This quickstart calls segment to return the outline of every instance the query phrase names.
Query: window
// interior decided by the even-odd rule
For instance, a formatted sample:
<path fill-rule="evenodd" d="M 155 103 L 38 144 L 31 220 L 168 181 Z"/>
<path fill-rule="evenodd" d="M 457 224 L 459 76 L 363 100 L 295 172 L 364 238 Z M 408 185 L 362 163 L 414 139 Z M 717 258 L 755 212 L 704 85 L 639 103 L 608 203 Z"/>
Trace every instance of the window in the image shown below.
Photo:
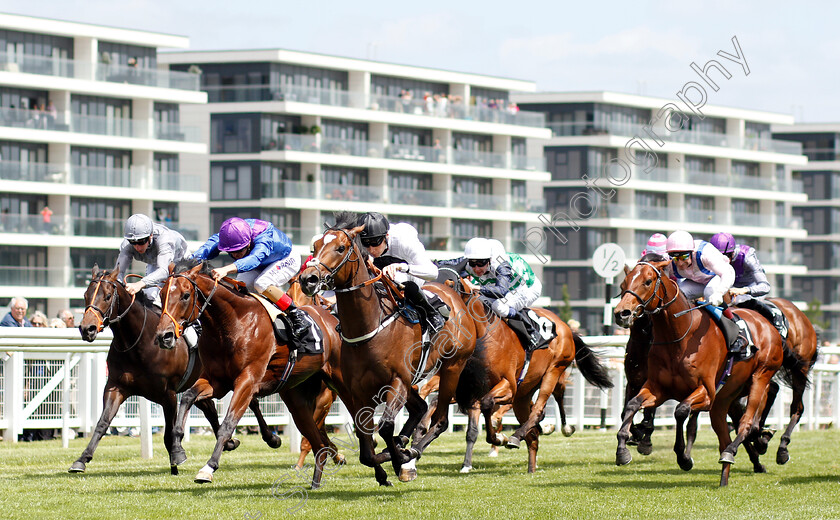
<path fill-rule="evenodd" d="M 47 247 L 40 247 L 4 245 L 0 250 L 0 284 L 7 286 L 48 286 L 47 267 Z M 30 299 L 30 310 L 33 304 Z"/>
<path fill-rule="evenodd" d="M 701 172 L 710 173 L 715 171 L 715 162 L 714 158 L 689 156 L 685 155 L 685 162 L 686 170 L 690 172 Z"/>
<path fill-rule="evenodd" d="M 74 287 L 87 287 L 90 281 L 92 269 L 95 264 L 101 269 L 112 269 L 116 264 L 119 253 L 117 248 L 101 249 L 70 248 L 70 257 L 73 273 Z"/>
<path fill-rule="evenodd" d="M 131 202 L 120 200 L 72 197 L 70 204 L 75 236 L 86 236 L 122 237 L 124 221 L 131 215 Z"/>
<path fill-rule="evenodd" d="M 22 180 L 37 181 L 54 180 L 51 174 L 55 173 L 52 168 L 43 167 L 48 163 L 48 146 L 43 143 L 31 143 L 0 140 L 0 179 L 9 180 Z"/>
<path fill-rule="evenodd" d="M 323 166 L 322 170 L 324 182 L 328 184 L 366 186 L 368 185 L 368 171 L 363 169 L 353 168 L 345 168 L 330 166 Z"/>
<path fill-rule="evenodd" d="M 295 139 L 287 137 L 291 134 L 299 134 L 308 133 L 308 129 L 302 128 L 299 116 L 292 116 L 272 114 L 262 114 L 260 117 L 260 141 L 262 150 L 291 150 L 295 144 Z"/>
<path fill-rule="evenodd" d="M 248 200 L 257 198 L 253 189 L 257 163 L 237 163 L 212 163 L 210 181 L 210 200 Z"/>
<path fill-rule="evenodd" d="M 398 215 L 388 215 L 389 222 L 392 224 L 399 223 L 407 223 L 413 226 L 418 232 L 419 238 L 424 247 L 429 248 L 432 240 L 432 218 L 430 217 Z"/>
<path fill-rule="evenodd" d="M 737 176 L 742 177 L 759 177 L 759 163 L 736 161 L 732 160 L 732 173 Z"/>
<path fill-rule="evenodd" d="M 648 220 L 670 220 L 668 217 L 667 198 L 667 194 L 654 192 L 636 191 L 635 197 L 636 209 L 635 214 L 637 218 Z"/>
<path fill-rule="evenodd" d="M 475 220 L 452 219 L 452 236 L 454 243 L 450 243 L 450 247 L 457 251 L 463 251 L 465 245 L 468 240 L 477 237 L 482 237 L 489 238 L 492 234 L 492 222 Z"/>
<path fill-rule="evenodd" d="M 284 197 L 305 198 L 310 198 L 314 195 L 308 189 L 308 184 L 302 185 L 300 182 L 300 165 L 295 163 L 286 163 L 272 162 L 270 163 L 262 163 L 260 167 L 261 175 L 261 191 L 260 193 L 262 198 L 280 198 Z"/>
<path fill-rule="evenodd" d="M 215 208 L 210 210 L 211 233 L 217 233 L 220 228 L 222 223 L 229 218 L 236 217 L 247 219 L 253 218 L 258 220 L 261 216 L 261 211 L 259 208 L 249 207 L 236 207 L 232 208 Z"/>
<path fill-rule="evenodd" d="M 399 97 L 402 91 L 406 90 L 412 93 L 412 98 L 416 101 L 422 102 L 424 94 L 449 94 L 449 88 L 448 84 L 423 81 L 411 79 L 375 75 L 371 75 L 371 94 L 378 96 Z"/>
<path fill-rule="evenodd" d="M 98 48 L 100 57 L 100 62 L 112 65 L 127 66 L 131 63 L 135 63 L 138 69 L 157 69 L 157 49 L 153 47 L 144 47 L 104 41 L 100 40 L 98 44 Z"/>
<path fill-rule="evenodd" d="M 258 114 L 216 114 L 211 116 L 211 153 L 253 153 L 259 151 L 259 143 L 257 135 L 260 123 Z"/>
<path fill-rule="evenodd" d="M 132 186 L 130 169 L 132 152 L 128 150 L 71 147 L 71 178 L 73 183 L 106 186 L 114 185 L 124 187 Z M 177 162 L 177 154 L 172 154 L 176 157 Z"/>
<path fill-rule="evenodd" d="M 284 233 L 292 240 L 294 244 L 308 244 L 311 236 L 303 236 L 300 223 L 300 210 L 288 210 L 269 208 L 262 208 L 259 219 L 273 223 L 272 224 L 278 229 Z"/>
<path fill-rule="evenodd" d="M 432 189 L 432 178 L 431 174 L 412 173 L 400 172 L 390 172 L 389 177 L 389 185 L 391 189 L 406 190 L 422 190 L 427 191 Z"/>

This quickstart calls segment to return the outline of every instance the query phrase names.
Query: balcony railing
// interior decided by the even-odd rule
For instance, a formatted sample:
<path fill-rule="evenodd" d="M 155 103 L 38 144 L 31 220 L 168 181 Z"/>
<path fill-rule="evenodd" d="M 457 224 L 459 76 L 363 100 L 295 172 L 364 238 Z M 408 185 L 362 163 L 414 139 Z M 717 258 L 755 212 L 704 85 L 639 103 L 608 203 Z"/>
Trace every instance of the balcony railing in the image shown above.
<path fill-rule="evenodd" d="M 447 205 L 447 194 L 435 191 L 406 189 L 389 188 L 390 203 L 395 204 L 428 206 L 443 207 Z"/>
<path fill-rule="evenodd" d="M 331 200 L 375 203 L 383 201 L 383 192 L 382 188 L 369 186 L 323 183 L 321 189 L 321 195 L 323 199 Z"/>
<path fill-rule="evenodd" d="M 45 222 L 43 216 L 39 214 L 2 213 L 0 216 L 0 232 L 6 233 L 27 234 L 65 235 L 67 230 L 61 215 L 54 214 L 49 218 L 50 222 Z"/>
<path fill-rule="evenodd" d="M 787 253 L 783 251 L 756 251 L 759 261 L 763 264 L 788 265 L 803 265 L 803 255 L 797 252 Z"/>
<path fill-rule="evenodd" d="M 62 111 L 52 114 L 46 111 L 31 109 L 24 109 L 0 107 L 0 126 L 41 130 L 47 130 L 102 135 L 148 139 L 152 136 L 149 132 L 149 123 L 145 121 L 120 118 L 74 114 L 67 118 Z M 162 124 L 154 124 L 154 137 L 163 140 L 172 140 L 190 142 L 202 142 L 200 132 L 197 128 L 184 126 L 176 124 Z"/>
<path fill-rule="evenodd" d="M 201 175 L 187 174 L 176 172 L 169 172 L 153 171 L 153 184 L 152 188 L 158 190 L 183 191 L 194 191 L 192 192 L 202 191 L 201 180 Z"/>
<path fill-rule="evenodd" d="M 115 65 L 86 61 L 34 55 L 0 52 L 0 70 L 4 71 L 82 79 L 92 79 L 91 71 L 96 65 L 96 72 L 95 79 L 101 81 L 136 84 L 147 86 L 199 91 L 199 75 L 190 73 Z"/>
<path fill-rule="evenodd" d="M 807 157 L 809 161 L 838 161 L 838 150 L 831 148 L 804 148 L 802 153 Z"/>
<path fill-rule="evenodd" d="M 7 286 L 22 286 L 26 287 L 50 285 L 50 270 L 46 267 L 34 267 L 6 266 L 0 265 L 0 285 Z M 90 275 L 90 269 L 86 269 L 88 276 Z"/>
<path fill-rule="evenodd" d="M 398 96 L 378 95 L 370 95 L 370 109 L 424 116 L 507 124 L 522 126 L 545 127 L 545 119 L 543 114 L 535 112 L 521 112 L 513 105 L 496 108 L 465 105 L 461 102 L 451 102 L 448 98 L 445 104 L 435 100 L 429 101 L 424 99 L 404 98 Z"/>
<path fill-rule="evenodd" d="M 270 183 L 264 181 L 261 185 L 261 194 L 262 198 L 298 198 L 313 199 L 315 196 L 315 184 L 313 183 L 299 181 L 283 180 L 285 181 Z"/>
<path fill-rule="evenodd" d="M 64 166 L 45 163 L 34 163 L 28 162 L 24 163 L 15 161 L 0 161 L 0 179 L 12 181 L 41 182 L 64 182 Z"/>
<path fill-rule="evenodd" d="M 452 193 L 452 206 L 458 208 L 467 208 L 487 210 L 494 210 L 498 211 L 506 209 L 507 205 L 507 198 L 504 196 L 500 196 L 484 194 L 466 193 Z"/>
<path fill-rule="evenodd" d="M 674 132 L 664 131 L 660 128 L 654 128 L 650 131 L 664 141 L 726 147 L 753 150 L 769 151 L 773 152 L 798 155 L 802 154 L 802 144 L 793 141 L 779 140 L 749 136 L 743 138 L 723 133 L 698 131 L 694 130 L 681 130 Z M 590 122 L 549 122 L 546 126 L 551 129 L 554 137 L 609 135 L 632 137 L 637 135 L 646 139 L 653 139 L 642 129 L 645 124 L 635 123 L 618 123 L 611 122 L 598 124 Z"/>

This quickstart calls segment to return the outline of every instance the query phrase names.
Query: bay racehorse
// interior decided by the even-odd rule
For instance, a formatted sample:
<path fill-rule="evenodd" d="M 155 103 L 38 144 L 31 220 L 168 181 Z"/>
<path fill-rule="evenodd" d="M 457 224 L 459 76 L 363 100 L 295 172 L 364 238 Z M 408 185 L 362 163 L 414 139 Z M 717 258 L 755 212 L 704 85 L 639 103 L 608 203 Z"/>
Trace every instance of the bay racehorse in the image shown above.
<path fill-rule="evenodd" d="M 403 480 L 412 480 L 417 472 L 402 465 L 420 457 L 424 449 L 447 428 L 449 403 L 454 394 L 460 374 L 474 349 L 476 337 L 474 324 L 467 312 L 463 302 L 453 290 L 440 284 L 426 283 L 422 288 L 437 294 L 450 309 L 450 315 L 445 327 L 424 345 L 420 323 L 413 324 L 400 313 L 394 293 L 399 290 L 374 267 L 358 236 L 363 228 L 354 226 L 355 216 L 339 213 L 336 226 L 327 230 L 324 236 L 315 243 L 315 255 L 300 275 L 301 289 L 310 296 L 322 290 L 335 289 L 342 339 L 341 369 L 343 373 L 354 375 L 345 381 L 352 398 L 352 403 L 345 401 L 354 418 L 356 434 L 360 442 L 360 461 L 365 465 L 374 467 L 379 485 L 390 485 L 386 475 L 381 475 L 376 468 L 383 462 L 391 460 L 395 473 Z M 406 450 L 405 445 L 427 410 L 427 406 L 413 386 L 432 370 L 440 374 L 440 397 L 428 431 Z M 404 405 L 409 410 L 409 417 L 398 437 L 394 436 L 394 418 Z M 387 446 L 387 451 L 379 454 L 374 453 L 373 435 L 377 430 Z M 374 410 L 381 403 L 386 407 L 378 426 L 374 427 Z"/>
<path fill-rule="evenodd" d="M 537 455 L 541 430 L 539 423 L 544 417 L 545 406 L 552 393 L 561 407 L 565 389 L 564 378 L 567 369 L 574 360 L 586 379 L 599 388 L 605 389 L 613 386 L 607 370 L 588 346 L 555 314 L 545 309 L 537 308 L 532 309 L 538 317 L 553 324 L 556 335 L 545 348 L 534 350 L 526 369 L 526 353 L 517 334 L 478 297 L 478 291 L 468 287 L 460 276 L 454 283 L 474 320 L 479 341 L 461 376 L 456 392 L 456 399 L 461 409 L 466 413 L 477 403 L 485 418 L 488 443 L 517 449 L 524 438 L 528 447 L 528 473 L 535 472 L 537 465 Z M 507 439 L 495 432 L 492 417 L 494 410 L 504 405 L 512 405 L 520 427 Z M 475 441 L 468 430 L 468 452 L 461 472 L 470 471 L 472 446 Z M 537 401 L 532 402 L 535 392 Z"/>
<path fill-rule="evenodd" d="M 114 335 L 107 356 L 108 375 L 103 394 L 103 409 L 87 447 L 68 471 L 75 473 L 84 472 L 98 445 L 124 401 L 135 394 L 161 405 L 164 415 L 164 444 L 170 455 L 171 472 L 176 475 L 178 455 L 172 451 L 172 432 L 177 408 L 176 393 L 192 386 L 201 370 L 201 361 L 196 353 L 191 361 L 186 342 L 180 339 L 172 350 L 161 350 L 154 343 L 154 334 L 160 318 L 160 310 L 147 301 L 143 292 L 138 293 L 136 299 L 127 292 L 123 283 L 118 280 L 118 270 L 106 271 L 94 266 L 91 273 L 91 281 L 84 295 L 86 307 L 79 327 L 83 339 L 91 343 L 105 326 L 110 326 Z M 259 423 L 263 439 L 275 449 L 281 445 L 281 438 L 268 430 L 255 398 L 250 405 Z M 215 433 L 219 428 L 217 411 L 211 400 L 198 404 Z M 236 449 L 240 442 L 233 438 L 224 445 L 226 450 Z"/>
<path fill-rule="evenodd" d="M 174 445 L 180 446 L 187 414 L 192 404 L 233 393 L 228 411 L 220 427 L 215 448 L 211 457 L 194 479 L 199 483 L 211 482 L 226 441 L 230 438 L 252 398 L 279 392 L 299 430 L 312 443 L 316 453 L 316 464 L 312 479 L 312 488 L 319 487 L 324 465 L 328 457 L 333 457 L 336 453 L 324 431 L 318 427 L 313 419 L 316 398 L 324 382 L 334 387 L 340 387 L 338 338 L 335 318 L 319 306 L 302 307 L 323 332 L 323 348 L 320 354 L 297 354 L 286 344 L 278 341 L 269 314 L 255 296 L 240 291 L 240 287 L 231 280 L 215 281 L 208 264 L 195 260 L 185 260 L 170 266 L 170 275 L 160 292 L 165 307 L 155 335 L 161 348 L 171 348 L 187 326 L 199 319 L 203 330 L 198 346 L 204 364 L 201 374 L 189 390 L 182 396 L 173 435 Z"/>
<path fill-rule="evenodd" d="M 753 311 L 739 309 L 735 312 L 746 321 L 758 351 L 749 359 L 734 363 L 724 385 L 718 387 L 727 364 L 728 346 L 721 330 L 705 311 L 692 307 L 675 282 L 663 272 L 669 262 L 656 262 L 652 256 L 645 256 L 629 273 L 622 284 L 621 300 L 615 309 L 615 319 L 622 327 L 630 327 L 636 318 L 646 314 L 652 319 L 653 341 L 648 357 L 647 379 L 638 394 L 627 403 L 623 413 L 623 422 L 617 435 L 616 465 L 628 464 L 632 458 L 626 444 L 633 417 L 640 408 L 658 407 L 668 399 L 680 401 L 674 414 L 677 421 L 675 451 L 678 463 L 683 470 L 691 469 L 693 462 L 690 456 L 691 444 L 686 446 L 683 431 L 684 422 L 692 412 L 709 410 L 713 428 L 718 438 L 722 466 L 720 486 L 728 485 L 730 468 L 738 448 L 748 438 L 757 434 L 761 415 L 767 402 L 767 391 L 770 381 L 782 364 L 785 355 L 795 355 L 786 349 L 778 333 L 768 321 Z M 736 439 L 732 441 L 726 416 L 732 402 L 741 396 L 743 391 L 748 393 L 746 408 L 739 421 Z M 744 449 L 753 452 L 748 442 Z"/>

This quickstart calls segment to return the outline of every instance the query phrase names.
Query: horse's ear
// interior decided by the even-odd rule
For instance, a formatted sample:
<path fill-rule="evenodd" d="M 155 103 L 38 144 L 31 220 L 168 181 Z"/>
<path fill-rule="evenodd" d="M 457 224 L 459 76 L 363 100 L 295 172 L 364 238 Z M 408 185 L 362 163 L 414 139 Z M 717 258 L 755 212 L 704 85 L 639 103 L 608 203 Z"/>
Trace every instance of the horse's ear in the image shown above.
<path fill-rule="evenodd" d="M 168 269 L 169 275 L 172 275 L 176 264 L 174 262 L 170 262 Z"/>
<path fill-rule="evenodd" d="M 96 278 L 99 273 L 101 272 L 97 263 L 94 263 L 93 268 L 92 266 L 91 277 L 92 279 Z"/>
<path fill-rule="evenodd" d="M 117 263 L 112 271 L 108 274 L 108 279 L 112 280 L 112 281 L 117 279 L 119 274 L 119 263 Z"/>
<path fill-rule="evenodd" d="M 363 231 L 365 227 L 363 224 L 362 226 L 358 226 L 349 230 L 349 234 L 353 237 L 354 237 Z"/>
<path fill-rule="evenodd" d="M 662 260 L 664 261 L 652 262 L 651 261 L 651 265 L 652 265 L 661 271 L 670 266 L 672 261 L 668 260 Z"/>
<path fill-rule="evenodd" d="M 624 267 L 625 278 L 627 276 L 628 276 L 631 270 L 629 266 L 625 264 Z"/>

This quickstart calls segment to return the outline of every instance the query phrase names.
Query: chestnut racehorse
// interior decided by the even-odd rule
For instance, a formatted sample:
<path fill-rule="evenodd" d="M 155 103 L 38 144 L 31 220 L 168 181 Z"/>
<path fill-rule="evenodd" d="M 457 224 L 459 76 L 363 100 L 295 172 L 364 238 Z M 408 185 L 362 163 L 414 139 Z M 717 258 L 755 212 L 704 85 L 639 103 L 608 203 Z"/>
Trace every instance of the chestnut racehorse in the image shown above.
<path fill-rule="evenodd" d="M 105 326 L 110 326 L 114 334 L 107 356 L 108 375 L 103 394 L 103 410 L 86 449 L 70 468 L 69 472 L 77 473 L 84 472 L 97 447 L 123 402 L 135 394 L 161 405 L 164 415 L 164 444 L 170 455 L 171 472 L 176 475 L 178 455 L 172 451 L 172 432 L 177 408 L 176 393 L 191 386 L 197 378 L 202 366 L 197 352 L 191 365 L 185 340 L 178 341 L 174 349 L 163 351 L 154 344 L 154 334 L 160 318 L 160 311 L 147 301 L 143 293 L 138 293 L 137 298 L 132 297 L 118 279 L 118 270 L 106 271 L 94 266 L 91 273 L 91 281 L 84 295 L 86 307 L 79 328 L 83 339 L 91 343 Z M 277 448 L 281 443 L 280 437 L 269 431 L 255 398 L 250 405 L 259 423 L 263 438 L 270 447 Z M 211 400 L 196 404 L 203 412 L 216 433 L 219 427 L 217 411 Z M 226 442 L 225 450 L 235 449 L 240 443 L 236 438 Z"/>
<path fill-rule="evenodd" d="M 535 472 L 537 465 L 537 455 L 541 430 L 539 423 L 544 417 L 544 408 L 551 394 L 562 407 L 565 386 L 563 382 L 567 367 L 575 360 L 584 377 L 599 388 L 605 389 L 613 386 L 607 371 L 589 347 L 555 314 L 545 309 L 533 308 L 536 314 L 551 321 L 557 334 L 545 348 L 533 351 L 527 370 L 522 381 L 518 381 L 526 362 L 526 353 L 516 333 L 478 298 L 478 292 L 470 289 L 460 277 L 454 283 L 474 320 L 479 339 L 476 349 L 461 376 L 456 392 L 456 400 L 465 413 L 474 408 L 476 401 L 485 417 L 488 443 L 517 449 L 524 438 L 528 448 L 528 473 Z M 508 440 L 495 432 L 492 415 L 496 408 L 511 404 L 520 426 Z M 462 473 L 471 469 L 471 453 L 474 442 L 468 429 L 468 446 Z M 534 393 L 538 393 L 536 401 L 532 403 Z"/>
<path fill-rule="evenodd" d="M 354 226 L 355 216 L 339 213 L 336 226 L 326 231 L 325 235 L 315 243 L 315 256 L 300 275 L 301 287 L 305 293 L 311 295 L 326 289 L 335 289 L 342 340 L 341 368 L 343 373 L 354 375 L 346 380 L 353 402 L 346 402 L 355 420 L 356 434 L 360 441 L 360 462 L 375 469 L 377 481 L 382 485 L 391 485 L 377 465 L 390 459 L 400 480 L 412 480 L 417 472 L 400 468 L 403 464 L 420 457 L 424 449 L 447 428 L 449 403 L 455 392 L 459 376 L 474 348 L 476 337 L 474 325 L 461 299 L 451 289 L 437 283 L 427 283 L 423 287 L 439 296 L 450 309 L 450 316 L 444 328 L 432 338 L 430 348 L 424 348 L 420 324 L 412 324 L 400 314 L 395 300 L 388 296 L 387 289 L 377 280 L 389 285 L 393 282 L 379 274 L 357 237 L 363 228 Z M 426 412 L 427 405 L 412 386 L 432 369 L 440 374 L 440 398 L 427 433 L 406 449 L 404 445 Z M 396 440 L 394 436 L 394 418 L 404 405 L 408 408 L 409 418 Z M 373 433 L 377 430 L 386 443 L 387 452 L 374 454 Z M 378 404 L 385 404 L 385 411 L 377 427 L 373 426 L 374 410 Z"/>
<path fill-rule="evenodd" d="M 199 378 L 182 397 L 173 434 L 175 445 L 180 446 L 187 414 L 192 404 L 213 398 L 220 398 L 233 390 L 229 408 L 219 430 L 216 446 L 210 459 L 194 480 L 199 483 L 212 482 L 213 472 L 218 469 L 223 444 L 229 439 L 251 400 L 256 396 L 264 396 L 279 392 L 301 433 L 312 442 L 316 452 L 316 463 L 311 487 L 318 488 L 326 459 L 336 453 L 325 433 L 320 430 L 313 419 L 316 398 L 324 381 L 338 389 L 341 385 L 338 354 L 339 337 L 335 331 L 336 319 L 319 306 L 302 307 L 324 332 L 322 354 L 299 354 L 295 364 L 289 364 L 293 357 L 288 345 L 278 342 L 269 314 L 256 297 L 240 292 L 238 287 L 227 281 L 215 282 L 208 264 L 194 260 L 186 260 L 170 266 L 170 275 L 160 292 L 164 305 L 163 316 L 157 329 L 157 339 L 161 348 L 170 348 L 186 326 L 199 319 L 204 330 L 198 343 L 204 366 Z"/>
<path fill-rule="evenodd" d="M 717 388 L 726 367 L 728 347 L 721 329 L 713 323 L 707 312 L 692 308 L 675 281 L 662 272 L 669 263 L 653 261 L 653 257 L 647 255 L 629 273 L 622 284 L 622 297 L 615 310 L 616 322 L 629 328 L 637 317 L 646 314 L 651 318 L 654 340 L 649 353 L 647 379 L 639 393 L 625 405 L 622 424 L 617 436 L 616 465 L 628 464 L 632 458 L 626 445 L 633 416 L 641 408 L 657 407 L 669 399 L 681 401 L 674 412 L 677 421 L 675 450 L 680 468 L 690 470 L 694 463 L 690 456 L 691 444 L 686 446 L 683 431 L 684 422 L 692 412 L 710 410 L 712 426 L 718 438 L 722 467 L 720 486 L 727 485 L 731 466 L 738 448 L 749 437 L 757 433 L 761 415 L 766 405 L 768 384 L 782 364 L 784 357 L 793 353 L 785 349 L 780 336 L 768 321 L 753 311 L 738 309 L 737 314 L 747 322 L 758 351 L 747 360 L 734 363 L 730 375 L 721 388 Z M 747 408 L 740 418 L 736 439 L 732 442 L 726 417 L 731 403 L 748 389 Z M 744 448 L 753 451 L 748 442 Z"/>

